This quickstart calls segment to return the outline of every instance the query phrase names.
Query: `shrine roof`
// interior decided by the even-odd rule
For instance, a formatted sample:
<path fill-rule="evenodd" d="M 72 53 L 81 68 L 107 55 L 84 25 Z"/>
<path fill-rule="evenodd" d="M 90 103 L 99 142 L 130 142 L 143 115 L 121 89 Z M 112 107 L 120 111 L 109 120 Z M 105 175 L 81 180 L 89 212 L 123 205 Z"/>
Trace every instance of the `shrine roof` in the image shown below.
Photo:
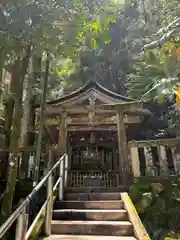
<path fill-rule="evenodd" d="M 46 102 L 46 115 L 58 115 L 60 112 L 65 110 L 66 113 L 72 115 L 77 114 L 88 113 L 92 106 L 95 109 L 96 113 L 103 114 L 107 113 L 109 115 L 114 115 L 119 105 L 123 105 L 125 112 L 133 116 L 147 116 L 151 114 L 149 110 L 147 105 L 143 103 L 139 105 L 139 102 L 135 101 L 134 100 L 120 94 L 111 91 L 103 86 L 97 82 L 93 81 L 89 81 L 89 82 L 75 91 L 74 91 L 69 94 L 63 96 L 58 99 L 52 101 Z M 33 106 L 38 109 L 40 105 Z"/>
<path fill-rule="evenodd" d="M 129 98 L 120 94 L 114 92 L 106 88 L 99 83 L 95 81 L 89 81 L 89 82 L 82 86 L 78 89 L 57 99 L 52 101 L 47 102 L 47 104 L 53 105 L 54 104 L 60 104 L 68 101 L 84 94 L 85 94 L 91 90 L 98 91 L 114 100 L 114 102 L 125 101 L 131 101 L 133 100 Z"/>

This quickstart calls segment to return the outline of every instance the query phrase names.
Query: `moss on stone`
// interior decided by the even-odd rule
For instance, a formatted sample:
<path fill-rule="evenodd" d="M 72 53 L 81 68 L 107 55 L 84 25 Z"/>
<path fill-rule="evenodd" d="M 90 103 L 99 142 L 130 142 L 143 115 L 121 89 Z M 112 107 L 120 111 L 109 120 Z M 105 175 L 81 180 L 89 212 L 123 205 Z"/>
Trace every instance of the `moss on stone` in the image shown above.
<path fill-rule="evenodd" d="M 45 216 L 46 210 L 47 209 L 44 209 L 41 215 L 34 228 L 29 238 L 29 240 L 36 240 L 39 233 L 43 224 Z"/>
<path fill-rule="evenodd" d="M 148 184 L 148 181 L 137 180 L 136 183 L 131 186 L 129 190 L 129 194 L 133 201 L 144 225 L 150 236 L 154 240 L 167 240 L 168 237 L 175 240 L 178 233 L 180 233 L 180 200 L 179 202 L 180 196 L 180 181 L 179 177 L 172 179 L 163 179 L 159 185 L 156 181 L 153 185 L 151 180 Z M 143 197 L 151 193 L 153 197 L 150 205 L 143 204 Z M 176 235 L 171 234 L 167 234 L 170 232 L 176 232 Z"/>
<path fill-rule="evenodd" d="M 139 202 L 142 197 L 142 194 L 147 192 L 151 192 L 152 190 L 152 188 L 150 184 L 135 183 L 135 184 L 130 187 L 129 190 L 129 194 L 134 203 L 135 203 Z"/>
<path fill-rule="evenodd" d="M 45 216 L 46 212 L 46 207 L 42 212 L 42 213 L 33 230 L 28 239 L 30 240 L 34 240 L 38 239 L 38 236 L 41 231 L 43 223 L 44 223 Z M 56 198 L 56 196 L 54 192 L 51 199 L 52 199 L 51 203 L 53 207 L 54 201 Z"/>

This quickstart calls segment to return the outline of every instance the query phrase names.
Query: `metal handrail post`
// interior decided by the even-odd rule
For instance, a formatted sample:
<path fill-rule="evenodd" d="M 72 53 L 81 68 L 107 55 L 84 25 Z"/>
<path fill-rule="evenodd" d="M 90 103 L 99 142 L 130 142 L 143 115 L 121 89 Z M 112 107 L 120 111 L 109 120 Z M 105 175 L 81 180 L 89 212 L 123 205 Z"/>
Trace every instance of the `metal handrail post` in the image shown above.
<path fill-rule="evenodd" d="M 24 212 L 27 207 L 36 195 L 38 191 L 42 188 L 47 181 L 48 181 L 48 189 L 47 194 L 48 196 L 43 206 L 44 206 L 37 215 L 35 219 L 36 223 L 37 222 L 41 215 L 43 210 L 46 206 L 49 203 L 47 202 L 51 202 L 51 208 L 52 206 L 52 200 L 50 201 L 49 199 L 49 195 L 52 199 L 53 198 L 53 194 L 52 173 L 56 170 L 54 169 L 59 168 L 60 165 L 64 166 L 64 159 L 66 154 L 64 154 L 54 165 L 51 169 L 51 165 L 50 164 L 50 169 L 47 173 L 36 186 L 37 187 L 34 187 L 32 191 L 16 209 L 10 216 L 0 227 L 0 239 L 4 236 L 15 221 L 19 218 L 16 233 L 16 240 L 21 240 L 21 236 L 24 236 L 23 240 L 26 239 L 23 232 L 25 228 L 25 235 L 27 231 L 26 226 L 21 223 L 27 223 Z M 62 181 L 60 181 L 55 184 L 57 187 L 59 182 L 61 183 L 62 188 L 59 187 L 59 189 L 62 189 L 62 193 L 63 195 L 63 191 L 64 181 L 63 183 L 64 177 L 64 167 L 62 167 Z M 35 224 L 34 221 L 33 223 L 28 231 L 28 236 L 29 236 Z M 51 219 L 50 215 L 48 215 L 48 219 L 52 220 Z M 52 187 L 50 189 L 49 185 L 50 186 Z M 22 231 L 20 230 L 23 229 Z"/>
<path fill-rule="evenodd" d="M 59 200 L 63 200 L 64 185 L 64 177 L 65 163 L 65 156 L 61 162 L 60 161 L 59 170 L 60 182 L 59 184 L 58 197 Z"/>
<path fill-rule="evenodd" d="M 48 178 L 47 187 L 47 198 L 48 202 L 47 204 L 45 217 L 44 224 L 44 230 L 45 236 L 50 236 L 51 232 L 51 226 L 52 214 L 53 208 L 52 210 L 53 198 L 53 182 L 52 173 L 51 173 Z M 50 149 L 49 152 L 48 166 L 48 170 L 52 169 L 51 168 L 52 162 L 52 149 Z"/>
<path fill-rule="evenodd" d="M 17 219 L 16 229 L 15 238 L 17 240 L 23 240 L 25 239 L 26 231 L 27 233 L 28 223 L 28 213 L 27 215 L 25 208 L 24 210 L 19 216 Z"/>
<path fill-rule="evenodd" d="M 66 155 L 65 158 L 65 165 L 64 178 L 64 187 L 67 187 L 68 175 L 68 155 Z"/>

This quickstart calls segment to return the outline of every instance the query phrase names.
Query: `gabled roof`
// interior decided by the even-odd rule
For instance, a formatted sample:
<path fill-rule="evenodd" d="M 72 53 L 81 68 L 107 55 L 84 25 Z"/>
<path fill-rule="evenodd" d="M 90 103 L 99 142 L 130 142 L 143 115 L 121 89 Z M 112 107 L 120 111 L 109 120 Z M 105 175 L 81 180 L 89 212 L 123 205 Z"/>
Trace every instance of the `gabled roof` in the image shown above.
<path fill-rule="evenodd" d="M 97 82 L 93 81 L 89 81 L 89 82 L 75 91 L 74 91 L 69 94 L 63 96 L 56 100 L 46 102 L 46 113 L 51 114 L 59 114 L 62 109 L 66 109 L 66 111 L 70 114 L 80 114 L 84 111 L 85 112 L 89 111 L 87 107 L 91 107 L 93 104 L 96 109 L 96 111 L 105 113 L 115 112 L 116 107 L 120 104 L 127 104 L 129 103 L 130 105 L 135 102 L 134 100 L 117 93 L 111 91 L 104 87 L 100 84 Z M 138 108 L 134 110 L 130 109 L 128 112 L 132 115 L 143 115 L 147 116 L 151 114 L 151 113 L 147 107 L 136 107 Z M 33 106 L 38 109 L 40 105 Z"/>
<path fill-rule="evenodd" d="M 131 101 L 133 100 L 129 98 L 111 91 L 104 87 L 100 84 L 97 82 L 93 81 L 89 81 L 89 82 L 85 84 L 85 85 L 74 91 L 69 94 L 66 95 L 59 98 L 59 99 L 47 102 L 48 105 L 51 105 L 62 104 L 66 102 L 70 101 L 87 93 L 92 90 L 102 93 L 102 94 L 107 96 L 107 97 L 111 98 L 111 102 L 113 99 L 115 102 L 126 101 Z"/>

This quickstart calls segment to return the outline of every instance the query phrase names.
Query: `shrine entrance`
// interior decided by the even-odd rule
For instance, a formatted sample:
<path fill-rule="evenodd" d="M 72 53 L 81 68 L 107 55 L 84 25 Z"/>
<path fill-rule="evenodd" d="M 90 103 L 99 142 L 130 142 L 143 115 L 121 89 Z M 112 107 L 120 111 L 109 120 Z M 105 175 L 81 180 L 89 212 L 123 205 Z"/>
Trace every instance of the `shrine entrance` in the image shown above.
<path fill-rule="evenodd" d="M 46 122 L 46 126 L 57 148 L 59 154 L 68 153 L 68 169 L 69 173 L 68 184 L 69 187 L 117 187 L 131 177 L 131 168 L 128 155 L 127 141 L 134 140 L 143 120 L 150 114 L 149 110 L 144 108 L 142 104 L 136 103 L 126 97 L 108 90 L 96 82 L 90 82 L 85 85 L 74 92 L 54 101 L 47 103 L 45 112 Z"/>
<path fill-rule="evenodd" d="M 118 155 L 117 132 L 114 127 L 115 132 L 109 129 L 103 130 L 96 130 L 83 132 L 81 131 L 73 132 L 69 132 L 68 136 L 72 147 L 71 166 L 71 177 L 69 183 L 70 187 L 81 187 L 85 186 L 108 187 L 112 186 L 114 187 L 118 186 L 119 181 L 118 162 Z"/>

